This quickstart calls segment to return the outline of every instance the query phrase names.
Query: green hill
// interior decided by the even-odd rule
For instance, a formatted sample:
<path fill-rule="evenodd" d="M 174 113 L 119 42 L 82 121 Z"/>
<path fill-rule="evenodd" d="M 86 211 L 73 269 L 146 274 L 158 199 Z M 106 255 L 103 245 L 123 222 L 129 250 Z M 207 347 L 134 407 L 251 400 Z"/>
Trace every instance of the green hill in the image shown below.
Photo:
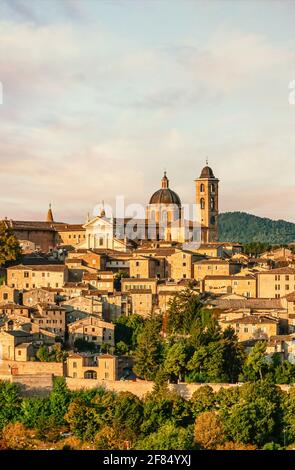
<path fill-rule="evenodd" d="M 295 241 L 295 223 L 288 222 L 283 220 L 274 220 L 267 218 L 258 217 L 244 212 L 228 212 L 219 214 L 219 241 L 228 241 L 244 243 L 259 242 L 273 244 L 286 244 Z"/>

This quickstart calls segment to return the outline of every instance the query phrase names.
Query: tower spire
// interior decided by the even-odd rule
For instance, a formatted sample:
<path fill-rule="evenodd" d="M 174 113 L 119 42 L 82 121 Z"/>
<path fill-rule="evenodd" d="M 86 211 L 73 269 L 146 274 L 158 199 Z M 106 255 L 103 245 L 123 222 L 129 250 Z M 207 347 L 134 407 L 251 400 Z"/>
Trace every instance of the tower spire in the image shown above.
<path fill-rule="evenodd" d="M 162 185 L 162 189 L 167 189 L 169 186 L 169 181 L 166 175 L 166 169 L 164 172 L 164 176 L 163 176 L 161 181 Z"/>
<path fill-rule="evenodd" d="M 102 207 L 100 215 L 100 217 L 105 217 L 106 213 L 105 214 L 104 204 L 104 200 L 102 200 Z"/>
<path fill-rule="evenodd" d="M 48 209 L 46 221 L 49 222 L 54 222 L 53 214 L 52 211 L 51 207 L 51 203 L 49 203 L 49 209 Z"/>

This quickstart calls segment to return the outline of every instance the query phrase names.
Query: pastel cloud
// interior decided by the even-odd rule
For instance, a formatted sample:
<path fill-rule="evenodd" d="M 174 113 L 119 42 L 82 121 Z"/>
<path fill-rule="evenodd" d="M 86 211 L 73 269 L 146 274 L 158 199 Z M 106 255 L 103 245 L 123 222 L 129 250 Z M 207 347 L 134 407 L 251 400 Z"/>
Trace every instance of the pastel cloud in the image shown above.
<path fill-rule="evenodd" d="M 153 5 L 143 2 L 134 12 L 133 24 L 122 6 L 110 1 L 91 9 L 91 2 L 45 2 L 46 7 L 43 13 L 35 1 L 27 11 L 25 2 L 8 2 L 0 20 L 0 79 L 4 87 L 4 103 L 0 108 L 0 217 L 31 218 L 43 217 L 49 201 L 53 203 L 59 218 L 63 220 L 83 221 L 88 211 L 101 200 L 112 201 L 115 195 L 124 194 L 128 202 L 147 202 L 149 195 L 158 188 L 163 169 L 166 167 L 173 187 L 185 202 L 194 202 L 194 178 L 198 175 L 207 155 L 221 183 L 221 210 L 245 210 L 279 218 L 279 207 L 286 218 L 294 220 L 292 181 L 295 165 L 292 155 L 294 147 L 294 109 L 287 104 L 288 80 L 295 78 L 294 52 L 288 39 L 271 37 L 265 32 L 252 31 L 233 22 L 230 27 L 221 26 L 212 30 L 209 19 L 202 36 L 198 31 L 198 18 L 190 30 L 181 30 L 175 15 L 175 34 L 156 31 L 157 25 L 151 21 L 164 12 L 162 4 Z M 138 18 L 143 29 L 139 33 Z M 54 8 L 60 13 L 54 17 Z"/>

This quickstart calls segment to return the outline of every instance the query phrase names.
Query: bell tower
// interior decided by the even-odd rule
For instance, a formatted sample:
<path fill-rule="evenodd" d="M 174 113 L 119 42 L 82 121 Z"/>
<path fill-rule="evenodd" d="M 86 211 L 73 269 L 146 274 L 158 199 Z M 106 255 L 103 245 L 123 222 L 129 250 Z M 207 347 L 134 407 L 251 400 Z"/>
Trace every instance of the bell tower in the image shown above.
<path fill-rule="evenodd" d="M 208 161 L 206 161 L 206 165 L 201 172 L 200 177 L 195 180 L 196 184 L 196 204 L 199 205 L 201 229 L 201 242 L 203 243 L 218 242 L 218 186 L 219 180 L 214 175 L 212 170 L 208 165 Z"/>

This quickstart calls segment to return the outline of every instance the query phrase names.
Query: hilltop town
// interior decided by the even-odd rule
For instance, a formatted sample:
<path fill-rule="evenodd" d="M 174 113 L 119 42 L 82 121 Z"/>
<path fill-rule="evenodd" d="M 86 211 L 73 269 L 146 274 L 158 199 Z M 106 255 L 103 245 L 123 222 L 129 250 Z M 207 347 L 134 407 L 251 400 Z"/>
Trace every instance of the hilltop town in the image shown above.
<path fill-rule="evenodd" d="M 44 222 L 2 220 L 3 229 L 14 234 L 23 250 L 19 258 L 4 264 L 0 289 L 0 311 L 1 321 L 0 344 L 2 355 L 0 374 L 2 379 L 20 383 L 28 393 L 33 390 L 50 390 L 54 376 L 64 376 L 72 388 L 93 386 L 94 382 L 107 384 L 110 389 L 119 390 L 124 386 L 140 395 L 149 388 L 140 388 L 143 380 L 150 376 L 136 372 L 134 351 L 122 333 L 122 328 L 128 329 L 128 317 L 142 323 L 152 318 L 160 319 L 160 333 L 164 341 L 169 339 L 170 314 L 182 294 L 196 295 L 202 306 L 216 320 L 221 331 L 233 330 L 239 342 L 248 353 L 262 339 L 265 343 L 265 356 L 279 355 L 280 360 L 294 362 L 295 314 L 295 256 L 290 249 L 282 247 L 260 254 L 259 258 L 244 254 L 243 246 L 238 243 L 218 243 L 218 203 L 219 181 L 207 164 L 196 180 L 196 202 L 200 205 L 201 229 L 201 244 L 192 250 L 183 247 L 183 232 L 175 227 L 175 222 L 181 218 L 181 202 L 179 197 L 169 186 L 169 181 L 165 173 L 161 182 L 161 188 L 151 196 L 142 226 L 151 218 L 157 226 L 157 237 L 152 240 L 147 239 L 115 238 L 115 220 L 109 220 L 103 208 L 100 214 L 80 225 L 55 222 L 51 206 Z M 168 223 L 162 235 L 158 227 L 164 216 Z"/>

